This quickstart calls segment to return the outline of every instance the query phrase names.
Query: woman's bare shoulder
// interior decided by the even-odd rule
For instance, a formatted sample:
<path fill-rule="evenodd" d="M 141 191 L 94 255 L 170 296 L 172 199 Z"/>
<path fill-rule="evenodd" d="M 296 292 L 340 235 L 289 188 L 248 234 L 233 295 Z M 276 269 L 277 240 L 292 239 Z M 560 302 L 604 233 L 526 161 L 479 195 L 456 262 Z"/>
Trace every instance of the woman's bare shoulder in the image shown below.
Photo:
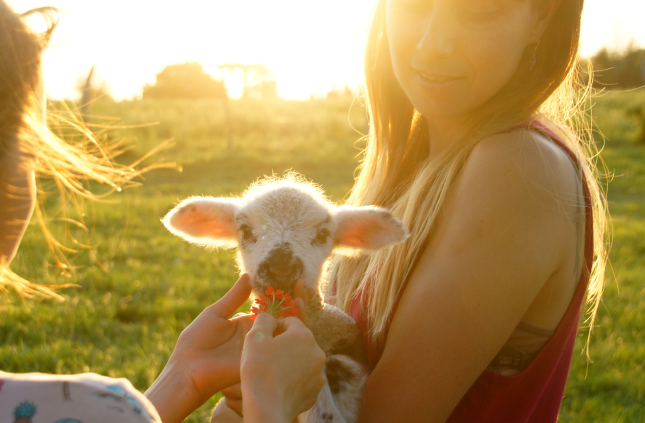
<path fill-rule="evenodd" d="M 477 173 L 480 178 L 505 176 L 519 179 L 528 183 L 544 194 L 551 194 L 564 195 L 576 193 L 576 172 L 568 153 L 554 142 L 538 132 L 530 130 L 517 130 L 511 132 L 493 135 L 480 141 L 469 156 L 464 168 L 464 173 Z"/>

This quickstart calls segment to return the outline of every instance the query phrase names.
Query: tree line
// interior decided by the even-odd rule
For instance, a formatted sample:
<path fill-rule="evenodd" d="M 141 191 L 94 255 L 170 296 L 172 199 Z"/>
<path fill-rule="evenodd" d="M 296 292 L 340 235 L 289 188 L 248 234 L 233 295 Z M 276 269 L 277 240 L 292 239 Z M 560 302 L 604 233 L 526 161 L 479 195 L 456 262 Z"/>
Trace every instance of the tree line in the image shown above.
<path fill-rule="evenodd" d="M 243 88 L 242 94 L 243 98 L 277 98 L 277 84 L 273 76 L 273 71 L 260 64 L 229 63 L 218 66 L 222 75 L 222 79 L 217 79 L 205 72 L 201 64 L 197 62 L 167 65 L 161 72 L 157 73 L 155 83 L 144 85 L 143 92 L 143 99 L 174 99 L 178 98 L 189 99 L 228 98 L 225 79 L 234 78 L 241 80 Z M 593 87 L 599 89 L 615 89 L 624 90 L 645 87 L 645 50 L 631 47 L 622 53 L 611 51 L 606 48 L 601 50 L 589 60 L 593 66 L 594 72 Z M 77 88 L 86 102 L 88 98 L 110 97 L 108 88 L 104 81 L 100 85 L 92 82 L 92 71 L 88 78 L 79 79 Z M 330 95 L 340 94 L 334 91 Z M 92 95 L 87 96 L 90 90 Z"/>
<path fill-rule="evenodd" d="M 645 49 L 638 49 L 631 47 L 626 51 L 621 53 L 609 51 L 605 48 L 601 50 L 590 59 L 594 70 L 594 77 L 593 84 L 594 88 L 603 89 L 633 89 L 645 86 Z"/>
<path fill-rule="evenodd" d="M 143 89 L 143 99 L 172 99 L 177 98 L 192 99 L 223 98 L 228 97 L 224 79 L 216 79 L 204 71 L 202 65 L 197 62 L 188 62 L 188 63 L 168 65 L 160 72 L 156 74 L 156 80 L 154 84 L 146 84 Z M 218 66 L 225 77 L 236 77 L 241 79 L 243 84 L 243 98 L 277 98 L 277 84 L 273 77 L 273 72 L 260 64 L 253 64 L 249 65 L 237 63 L 231 63 Z"/>

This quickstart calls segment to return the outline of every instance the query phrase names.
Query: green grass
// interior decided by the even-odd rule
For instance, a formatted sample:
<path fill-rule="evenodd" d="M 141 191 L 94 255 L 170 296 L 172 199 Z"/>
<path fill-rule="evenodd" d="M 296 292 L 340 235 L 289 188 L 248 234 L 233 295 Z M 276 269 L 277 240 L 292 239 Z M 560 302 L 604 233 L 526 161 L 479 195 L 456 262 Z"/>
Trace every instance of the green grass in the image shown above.
<path fill-rule="evenodd" d="M 645 91 L 629 93 L 610 93 L 597 99 L 593 115 L 598 126 L 607 139 L 601 155 L 612 177 L 609 187 L 608 198 L 613 227 L 613 244 L 610 256 L 611 265 L 607 272 L 606 289 L 598 314 L 597 325 L 591 340 L 590 352 L 593 363 L 587 364 L 582 352 L 587 336 L 579 336 L 561 411 L 561 420 L 567 422 L 642 422 L 645 418 L 645 340 L 642 335 L 645 322 L 645 148 L 634 143 L 638 131 L 637 122 L 627 116 L 626 109 L 645 102 Z"/>
<path fill-rule="evenodd" d="M 179 333 L 205 306 L 219 298 L 237 278 L 232 251 L 209 252 L 191 245 L 168 233 L 158 220 L 179 200 L 191 195 L 236 195 L 260 175 L 292 169 L 323 185 L 334 201 L 340 201 L 352 185 L 361 138 L 352 126 L 365 133 L 365 113 L 357 103 L 348 114 L 351 101 L 345 98 L 331 101 L 284 102 L 232 101 L 235 148 L 227 151 L 222 104 L 210 101 L 96 103 L 93 114 L 120 117 L 111 124 L 134 126 L 107 131 L 111 137 L 124 136 L 133 143 L 133 149 L 123 160 L 132 159 L 166 139 L 174 138 L 176 146 L 159 154 L 155 159 L 176 161 L 184 167 L 183 173 L 163 169 L 147 175 L 144 186 L 112 195 L 109 201 L 88 206 L 88 222 L 92 222 L 90 243 L 96 248 L 77 257 L 74 262 L 83 266 L 68 278 L 58 275 L 48 263 L 51 259 L 37 226 L 31 225 L 12 268 L 19 274 L 42 283 L 78 283 L 82 288 L 64 290 L 65 301 L 21 302 L 15 295 L 0 296 L 0 363 L 3 371 L 24 372 L 75 373 L 89 371 L 130 380 L 139 390 L 145 390 L 157 376 L 171 352 Z M 638 422 L 645 416 L 645 343 L 641 335 L 645 322 L 645 192 L 645 148 L 633 143 L 638 127 L 624 112 L 628 105 L 645 102 L 645 93 L 613 93 L 597 99 L 593 114 L 607 141 L 602 156 L 614 176 L 609 195 L 614 231 L 614 240 L 604 299 L 600 309 L 590 351 L 593 363 L 588 366 L 582 352 L 586 338 L 584 330 L 578 340 L 561 412 L 562 422 Z M 206 422 L 213 399 L 188 418 L 190 422 Z M 52 229 L 61 235 L 63 230 L 59 223 L 51 222 Z M 98 258 L 107 272 L 93 263 Z M 50 203 L 52 212 L 57 206 L 55 197 Z"/>

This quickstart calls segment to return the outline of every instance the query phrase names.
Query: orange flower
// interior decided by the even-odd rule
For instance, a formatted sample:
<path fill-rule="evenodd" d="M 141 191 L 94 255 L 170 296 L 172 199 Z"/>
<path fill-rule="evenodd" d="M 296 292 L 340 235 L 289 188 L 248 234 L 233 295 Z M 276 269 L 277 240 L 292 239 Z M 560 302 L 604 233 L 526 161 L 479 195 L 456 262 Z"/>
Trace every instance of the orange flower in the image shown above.
<path fill-rule="evenodd" d="M 296 317 L 299 315 L 299 311 L 296 307 L 295 302 L 291 299 L 290 295 L 281 290 L 276 290 L 270 286 L 265 290 L 265 294 L 261 294 L 255 301 L 257 306 L 252 307 L 251 311 L 252 313 L 251 320 L 255 320 L 260 313 L 268 313 L 279 320 L 288 317 Z"/>

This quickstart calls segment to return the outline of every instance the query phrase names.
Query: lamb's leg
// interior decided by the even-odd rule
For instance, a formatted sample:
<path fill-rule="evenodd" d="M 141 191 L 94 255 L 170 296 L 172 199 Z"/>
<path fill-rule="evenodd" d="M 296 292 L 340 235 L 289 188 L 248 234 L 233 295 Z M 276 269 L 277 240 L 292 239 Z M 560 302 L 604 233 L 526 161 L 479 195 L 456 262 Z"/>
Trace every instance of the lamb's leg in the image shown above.
<path fill-rule="evenodd" d="M 216 405 L 212 413 L 210 423 L 243 423 L 243 419 L 226 405 L 225 398 L 222 398 Z"/>
<path fill-rule="evenodd" d="M 299 416 L 299 423 L 347 423 L 336 406 L 333 399 L 329 384 L 327 381 L 319 393 L 316 404 L 309 410 Z"/>
<path fill-rule="evenodd" d="M 352 423 L 356 421 L 357 416 L 363 389 L 367 376 L 367 371 L 360 363 L 348 356 L 340 354 L 328 356 L 325 366 L 325 372 L 333 400 L 336 407 L 344 418 L 347 423 Z"/>
<path fill-rule="evenodd" d="M 348 356 L 342 355 L 332 355 L 327 358 L 325 369 L 327 381 L 319 394 L 316 404 L 308 411 L 300 415 L 302 423 L 352 423 L 356 420 L 363 387 L 367 374 L 363 366 Z"/>

